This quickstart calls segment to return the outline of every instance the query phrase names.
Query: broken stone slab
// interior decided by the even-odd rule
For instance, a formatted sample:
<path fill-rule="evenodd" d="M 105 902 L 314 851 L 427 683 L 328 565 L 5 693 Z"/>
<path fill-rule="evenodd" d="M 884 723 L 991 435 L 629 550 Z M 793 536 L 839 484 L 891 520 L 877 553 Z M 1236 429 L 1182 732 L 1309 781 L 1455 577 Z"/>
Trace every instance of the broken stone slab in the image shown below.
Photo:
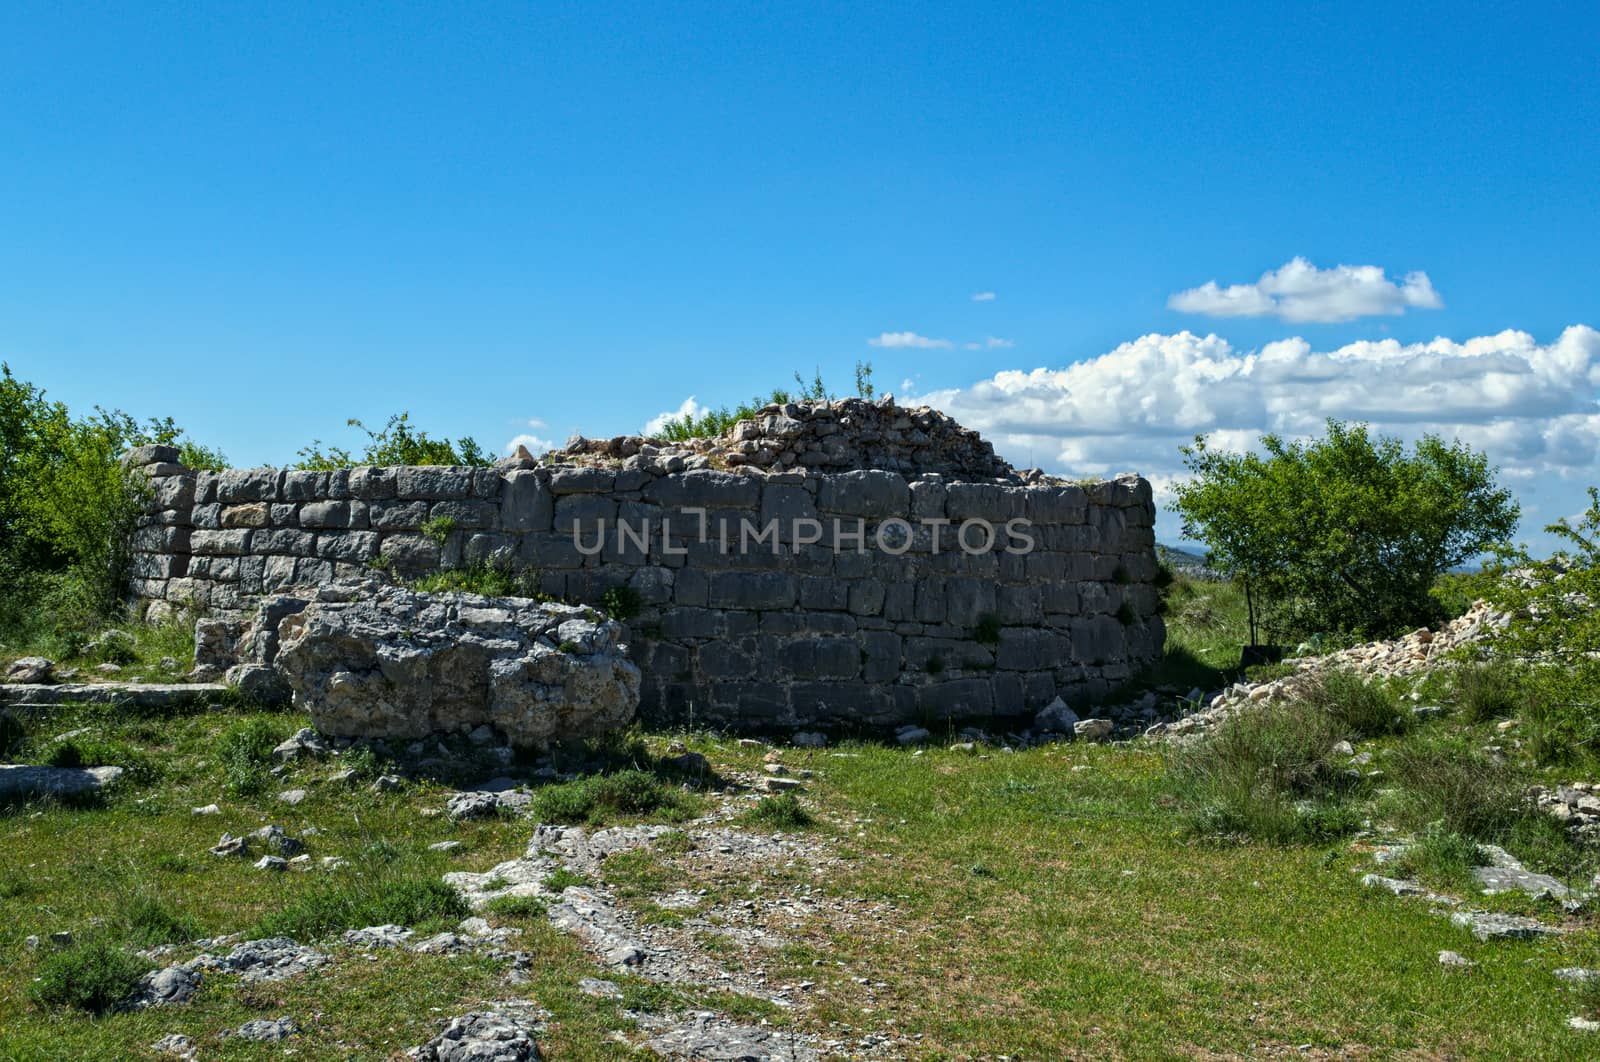
<path fill-rule="evenodd" d="M 247 1022 L 228 1035 L 249 1041 L 262 1042 L 276 1042 L 288 1039 L 298 1034 L 300 1030 L 298 1023 L 288 1016 L 274 1019 L 255 1019 Z"/>
<path fill-rule="evenodd" d="M 1033 727 L 1038 732 L 1048 734 L 1073 734 L 1075 725 L 1080 721 L 1080 717 L 1066 703 L 1061 697 L 1057 696 L 1051 703 L 1037 713 L 1034 718 Z"/>
<path fill-rule="evenodd" d="M 649 949 L 624 926 L 607 900 L 594 890 L 572 885 L 563 891 L 561 901 L 551 906 L 546 917 L 552 925 L 576 936 L 607 965 L 615 969 L 636 970 L 646 964 L 651 954 Z"/>
<path fill-rule="evenodd" d="M 1103 741 L 1109 739 L 1114 729 L 1115 724 L 1112 720 L 1103 718 L 1082 719 L 1073 725 L 1073 733 L 1078 740 L 1095 741 Z"/>
<path fill-rule="evenodd" d="M 1451 915 L 1452 924 L 1468 929 L 1479 941 L 1506 940 L 1529 940 L 1559 933 L 1559 929 L 1528 917 L 1492 912 L 1456 912 Z"/>
<path fill-rule="evenodd" d="M 198 992 L 202 981 L 201 973 L 182 964 L 170 966 L 143 975 L 138 988 L 127 1004 L 132 1009 L 141 1009 L 186 1003 Z"/>
<path fill-rule="evenodd" d="M 1477 879 L 1484 894 L 1491 895 L 1509 892 L 1523 892 L 1535 898 L 1567 902 L 1578 900 L 1577 894 L 1558 879 L 1551 876 L 1522 869 L 1500 866 L 1480 866 L 1472 868 L 1471 873 Z"/>
<path fill-rule="evenodd" d="M 1406 879 L 1396 879 L 1377 874 L 1367 873 L 1360 879 L 1364 887 L 1384 889 L 1400 897 L 1421 897 L 1433 902 L 1453 906 L 1460 902 L 1453 897 L 1426 889 L 1417 882 Z"/>
<path fill-rule="evenodd" d="M 440 1034 L 425 1044 L 407 1051 L 407 1056 L 417 1062 L 534 1062 L 542 1057 L 535 1039 L 541 1024 L 539 1012 L 527 1004 L 514 1002 L 496 1005 L 491 1009 L 473 1012 L 450 1019 Z"/>
<path fill-rule="evenodd" d="M 640 1014 L 634 1016 L 639 1025 L 647 1031 L 648 1037 L 640 1046 L 662 1057 L 710 1062 L 813 1062 L 822 1057 L 810 1037 L 768 1027 L 744 1025 L 706 1012 L 696 1012 L 681 1018 Z"/>
<path fill-rule="evenodd" d="M 555 741 L 597 736 L 622 728 L 633 720 L 639 699 L 640 673 L 619 644 L 624 627 L 591 609 L 513 597 L 495 598 L 463 593 L 428 593 L 369 581 L 297 590 L 263 602 L 255 624 L 240 640 L 253 654 L 249 664 L 272 667 L 290 685 L 296 704 L 308 711 L 319 733 L 344 737 L 420 738 L 429 734 L 489 726 L 515 744 L 542 747 Z"/>
<path fill-rule="evenodd" d="M 1552 974 L 1559 979 L 1579 983 L 1600 982 L 1600 970 L 1575 967 L 1568 967 L 1555 969 Z"/>
<path fill-rule="evenodd" d="M 185 1060 L 197 1058 L 197 1049 L 192 1039 L 186 1035 L 173 1033 L 164 1036 L 149 1045 L 149 1050 L 156 1055 L 166 1055 Z"/>
<path fill-rule="evenodd" d="M 395 948 L 406 944 L 414 937 L 414 930 L 393 923 L 350 930 L 343 935 L 342 941 L 347 945 L 366 948 Z"/>
<path fill-rule="evenodd" d="M 213 703 L 228 694 L 229 687 L 219 683 L 85 683 L 0 685 L 0 704 L 18 709 L 61 707 L 92 704 L 149 709 L 186 709 Z"/>
<path fill-rule="evenodd" d="M 1448 968 L 1468 969 L 1474 967 L 1475 963 L 1454 951 L 1446 950 L 1438 952 L 1438 961 L 1441 966 Z"/>
<path fill-rule="evenodd" d="M 0 765 L 0 801 L 17 801 L 44 798 L 67 799 L 83 799 L 97 796 L 120 780 L 125 772 L 123 768 L 115 766 L 81 767 L 77 768 L 16 765 Z"/>
<path fill-rule="evenodd" d="M 47 658 L 35 656 L 25 656 L 17 659 L 7 666 L 4 677 L 6 684 L 39 684 L 50 683 L 54 677 L 55 663 Z"/>

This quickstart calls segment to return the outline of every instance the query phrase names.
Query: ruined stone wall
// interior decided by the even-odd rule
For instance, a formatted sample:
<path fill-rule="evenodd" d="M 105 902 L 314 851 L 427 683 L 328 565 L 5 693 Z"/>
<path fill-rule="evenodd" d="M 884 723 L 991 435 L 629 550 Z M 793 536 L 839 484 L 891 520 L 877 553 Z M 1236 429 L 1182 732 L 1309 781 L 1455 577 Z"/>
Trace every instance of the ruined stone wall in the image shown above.
<path fill-rule="evenodd" d="M 1158 658 L 1162 643 L 1150 486 L 1137 476 L 1079 486 L 1032 474 L 963 480 L 930 472 L 715 469 L 655 455 L 594 464 L 514 462 L 502 468 L 364 467 L 330 472 L 263 469 L 197 472 L 179 466 L 171 448 L 145 447 L 129 456 L 151 479 L 150 513 L 136 535 L 133 592 L 161 610 L 193 604 L 212 615 L 241 616 L 265 593 L 383 571 L 401 579 L 446 567 L 493 565 L 524 572 L 543 594 L 580 604 L 618 603 L 638 605 L 627 621 L 630 654 L 644 672 L 641 710 L 646 717 L 751 727 L 889 723 L 1021 715 L 1063 695 L 1069 702 L 1102 692 Z M 740 542 L 746 523 L 760 533 L 776 520 L 777 537 Z"/>

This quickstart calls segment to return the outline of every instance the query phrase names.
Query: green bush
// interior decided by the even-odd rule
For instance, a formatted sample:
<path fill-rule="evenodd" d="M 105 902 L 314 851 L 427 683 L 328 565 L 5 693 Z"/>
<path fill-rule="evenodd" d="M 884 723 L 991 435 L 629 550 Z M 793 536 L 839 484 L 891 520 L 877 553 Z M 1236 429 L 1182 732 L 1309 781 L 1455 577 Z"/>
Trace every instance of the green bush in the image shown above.
<path fill-rule="evenodd" d="M 1168 751 L 1169 783 L 1194 832 L 1229 838 L 1249 838 L 1283 844 L 1322 842 L 1346 834 L 1358 826 L 1361 817 L 1346 801 L 1359 782 L 1330 762 L 1331 749 L 1344 732 L 1330 711 L 1306 701 L 1262 703 L 1227 718 L 1206 736 Z"/>
<path fill-rule="evenodd" d="M 1209 564 L 1242 582 L 1249 600 L 1251 642 L 1264 630 L 1271 636 L 1300 631 L 1334 631 L 1386 636 L 1439 618 L 1440 607 L 1431 594 L 1439 575 L 1504 542 L 1517 526 L 1519 510 L 1509 491 L 1499 488 L 1485 457 L 1463 444 L 1426 434 L 1410 451 L 1396 438 L 1370 435 L 1366 426 L 1329 420 L 1325 437 L 1301 443 L 1263 435 L 1259 453 L 1210 449 L 1202 436 L 1183 451 L 1192 479 L 1177 485 L 1172 509 L 1181 516 L 1183 537 L 1207 544 Z"/>
<path fill-rule="evenodd" d="M 798 830 L 807 828 L 815 824 L 815 819 L 792 792 L 763 797 L 743 815 L 743 819 L 747 824 L 782 830 Z"/>
<path fill-rule="evenodd" d="M 419 577 L 408 584 L 412 589 L 428 592 L 463 592 L 495 597 L 514 596 L 544 600 L 546 596 L 539 591 L 539 573 L 531 569 L 514 571 L 491 565 L 475 564 L 464 567 L 442 570 Z"/>
<path fill-rule="evenodd" d="M 622 770 L 614 773 L 594 775 L 543 788 L 534 793 L 530 812 L 539 821 L 555 823 L 604 822 L 611 818 L 657 815 L 676 822 L 688 817 L 692 805 L 686 794 L 664 783 L 653 774 L 639 770 Z"/>
<path fill-rule="evenodd" d="M 224 769 L 229 792 L 238 796 L 257 795 L 267 787 L 273 749 L 288 736 L 282 724 L 263 718 L 254 718 L 235 724 L 225 731 L 219 743 L 219 751 Z"/>
<path fill-rule="evenodd" d="M 320 439 L 299 451 L 299 460 L 294 467 L 313 470 L 340 469 L 364 465 L 381 466 L 414 465 L 486 466 L 493 464 L 492 456 L 474 439 L 466 437 L 454 441 L 432 438 L 427 432 L 412 427 L 408 411 L 390 416 L 382 430 L 372 431 L 362 421 L 353 418 L 347 421 L 347 426 L 356 428 L 368 437 L 358 457 L 347 449 L 333 445 L 324 450 Z"/>
<path fill-rule="evenodd" d="M 34 980 L 29 989 L 31 998 L 41 1005 L 74 1007 L 95 1013 L 102 1013 L 129 997 L 136 989 L 140 978 L 151 966 L 124 949 L 101 938 L 96 938 L 46 953 L 39 961 Z"/>
<path fill-rule="evenodd" d="M 186 943 L 201 937 L 200 930 L 192 918 L 169 907 L 160 896 L 146 891 L 137 891 L 128 899 L 120 915 L 126 929 L 126 940 L 137 947 L 149 947 L 157 945 Z"/>
<path fill-rule="evenodd" d="M 64 404 L 48 400 L 43 390 L 15 378 L 8 366 L 0 365 L 0 589 L 0 637 L 59 658 L 68 656 L 110 617 L 120 612 L 125 595 L 129 538 L 141 506 L 142 481 L 122 467 L 119 459 L 128 448 L 143 444 L 180 442 L 181 431 L 168 419 L 140 423 L 125 413 L 96 408 L 90 416 L 74 417 Z"/>
<path fill-rule="evenodd" d="M 1450 676 L 1455 701 L 1464 718 L 1471 722 L 1484 722 L 1514 715 L 1523 701 L 1522 680 L 1519 670 L 1505 660 L 1496 659 L 1462 663 L 1454 668 Z"/>
<path fill-rule="evenodd" d="M 364 865 L 315 886 L 307 893 L 263 917 L 253 932 L 256 936 L 288 936 L 304 942 L 346 929 L 385 924 L 407 926 L 422 932 L 444 929 L 471 913 L 466 901 L 451 887 L 430 872 L 407 873 L 379 861 L 367 860 Z"/>

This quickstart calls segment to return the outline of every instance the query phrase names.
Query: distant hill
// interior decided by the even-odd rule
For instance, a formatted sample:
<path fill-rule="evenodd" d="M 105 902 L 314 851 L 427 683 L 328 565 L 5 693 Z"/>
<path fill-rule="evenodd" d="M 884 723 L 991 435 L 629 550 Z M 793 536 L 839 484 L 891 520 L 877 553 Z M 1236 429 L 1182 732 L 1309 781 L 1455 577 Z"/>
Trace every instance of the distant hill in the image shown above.
<path fill-rule="evenodd" d="M 1213 576 L 1215 574 L 1206 563 L 1204 555 L 1193 551 L 1158 543 L 1156 548 L 1163 563 L 1174 571 L 1194 575 Z"/>

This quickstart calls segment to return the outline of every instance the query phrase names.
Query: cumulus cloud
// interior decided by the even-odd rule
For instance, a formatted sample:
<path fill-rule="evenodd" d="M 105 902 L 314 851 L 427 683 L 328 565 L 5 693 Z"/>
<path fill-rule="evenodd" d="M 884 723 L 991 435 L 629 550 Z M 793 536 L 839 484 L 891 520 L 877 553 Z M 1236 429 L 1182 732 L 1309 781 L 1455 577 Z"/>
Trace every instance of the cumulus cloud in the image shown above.
<path fill-rule="evenodd" d="M 1293 323 L 1322 323 L 1345 322 L 1368 316 L 1399 315 L 1410 309 L 1439 309 L 1444 305 L 1426 273 L 1420 271 L 1408 273 L 1397 283 L 1388 279 L 1382 267 L 1371 265 L 1341 265 L 1322 270 L 1300 256 L 1276 270 L 1266 272 L 1255 283 L 1221 286 L 1215 281 L 1170 295 L 1167 306 L 1178 311 L 1218 317 L 1274 317 Z"/>
<path fill-rule="evenodd" d="M 975 293 L 971 297 L 971 301 L 978 302 L 988 302 L 996 300 L 996 293 L 989 291 Z"/>
<path fill-rule="evenodd" d="M 523 446 L 536 456 L 556 448 L 557 443 L 551 439 L 543 437 L 537 433 L 547 429 L 547 423 L 539 418 L 529 418 L 525 422 L 528 432 L 517 434 L 504 444 L 503 453 L 508 456 L 514 454 L 519 446 Z"/>
<path fill-rule="evenodd" d="M 644 436 L 658 436 L 669 422 L 679 420 L 685 417 L 699 417 L 708 412 L 708 407 L 701 406 L 692 395 L 683 401 L 677 409 L 660 413 L 646 422 L 641 431 Z"/>
<path fill-rule="evenodd" d="M 1600 331 L 1576 324 L 1545 345 L 1520 330 L 1456 341 L 1441 337 L 1425 343 L 1359 342 L 1320 352 L 1298 336 L 1243 351 L 1217 335 L 1150 334 L 1061 369 L 1006 370 L 965 388 L 936 391 L 912 400 L 935 405 L 982 432 L 1010 459 L 1073 475 L 1105 475 L 1133 469 L 1149 476 L 1161 496 L 1183 472 L 1178 447 L 1205 433 L 1213 444 L 1236 450 L 1251 448 L 1263 431 L 1299 438 L 1319 433 L 1326 418 L 1360 420 L 1410 441 L 1429 431 L 1483 449 L 1530 510 L 1547 493 L 1546 512 L 1581 510 L 1583 488 L 1600 477 Z"/>
<path fill-rule="evenodd" d="M 953 345 L 950 340 L 925 337 L 911 331 L 885 332 L 868 340 L 870 346 L 893 349 L 950 349 Z"/>

